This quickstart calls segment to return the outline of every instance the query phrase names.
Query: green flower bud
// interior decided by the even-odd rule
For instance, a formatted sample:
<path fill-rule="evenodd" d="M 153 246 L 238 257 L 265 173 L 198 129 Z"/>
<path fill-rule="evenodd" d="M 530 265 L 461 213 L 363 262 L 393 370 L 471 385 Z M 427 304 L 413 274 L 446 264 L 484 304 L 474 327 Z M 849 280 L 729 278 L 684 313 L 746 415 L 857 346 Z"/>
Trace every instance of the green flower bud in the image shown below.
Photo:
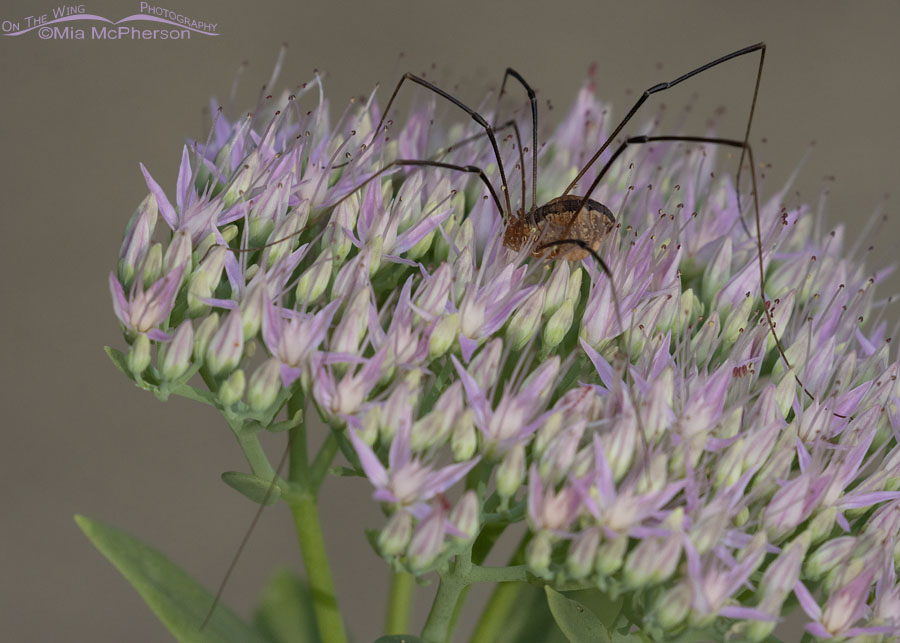
<path fill-rule="evenodd" d="M 471 410 L 465 410 L 457 419 L 453 428 L 451 436 L 451 448 L 455 461 L 460 462 L 470 459 L 474 454 L 476 450 L 478 441 L 476 428 L 473 422 Z"/>
<path fill-rule="evenodd" d="M 550 277 L 546 285 L 546 294 L 542 313 L 545 318 L 552 316 L 558 309 L 564 300 L 567 292 L 567 287 L 569 282 L 570 272 L 568 261 L 556 261 Z"/>
<path fill-rule="evenodd" d="M 163 257 L 162 246 L 159 242 L 151 245 L 144 261 L 142 268 L 142 280 L 145 288 L 150 286 L 158 280 L 162 272 Z"/>
<path fill-rule="evenodd" d="M 449 518 L 450 523 L 466 536 L 464 538 L 456 537 L 456 539 L 465 542 L 473 540 L 478 533 L 480 526 L 480 509 L 477 495 L 474 490 L 469 490 L 462 497 L 454 507 L 450 513 Z"/>
<path fill-rule="evenodd" d="M 435 236 L 436 229 L 433 229 L 425 235 L 420 241 L 405 253 L 406 258 L 414 261 L 420 258 L 427 253 L 431 246 Z"/>
<path fill-rule="evenodd" d="M 580 266 L 572 270 L 569 278 L 565 297 L 565 301 L 571 303 L 573 307 L 578 303 L 581 293 L 581 285 L 584 271 Z"/>
<path fill-rule="evenodd" d="M 845 536 L 832 539 L 824 543 L 812 553 L 808 555 L 803 563 L 803 576 L 813 582 L 818 581 L 844 561 L 852 554 L 859 540 L 853 536 Z"/>
<path fill-rule="evenodd" d="M 316 302 L 326 290 L 330 281 L 335 263 L 334 254 L 329 250 L 325 250 L 299 278 L 295 292 L 297 302 L 300 307 Z"/>
<path fill-rule="evenodd" d="M 542 337 L 543 344 L 546 348 L 551 350 L 557 347 L 571 328 L 574 318 L 574 304 L 572 300 L 567 297 L 561 306 L 550 318 L 544 326 Z"/>
<path fill-rule="evenodd" d="M 730 446 L 729 446 L 716 465 L 713 481 L 715 488 L 732 486 L 740 477 L 743 471 L 744 442 L 744 438 L 740 438 Z"/>
<path fill-rule="evenodd" d="M 160 371 L 163 378 L 170 381 L 175 380 L 185 373 L 190 365 L 194 344 L 194 333 L 190 320 L 185 320 L 177 329 L 171 342 L 166 346 L 160 367 Z"/>
<path fill-rule="evenodd" d="M 810 534 L 812 543 L 815 544 L 822 541 L 830 534 L 834 526 L 837 514 L 837 509 L 833 506 L 825 509 L 818 513 L 808 525 L 807 530 Z"/>
<path fill-rule="evenodd" d="M 299 233 L 306 224 L 309 214 L 308 208 L 301 213 L 298 209 L 290 212 L 273 231 L 266 243 L 273 244 L 267 248 L 266 261 L 266 268 L 271 267 L 295 248 L 299 240 Z M 340 235 L 345 236 L 342 230 Z"/>
<path fill-rule="evenodd" d="M 600 528 L 590 528 L 578 535 L 573 541 L 567 554 L 566 567 L 569 574 L 573 579 L 583 579 L 592 571 L 601 537 Z"/>
<path fill-rule="evenodd" d="M 704 302 L 712 303 L 718 293 L 731 276 L 731 267 L 733 251 L 732 242 L 731 238 L 726 236 L 724 241 L 713 259 L 711 263 L 707 264 L 703 274 L 701 285 L 701 296 Z"/>
<path fill-rule="evenodd" d="M 468 246 L 465 246 L 456 260 L 454 264 L 453 271 L 455 277 L 452 288 L 453 298 L 454 304 L 459 306 L 466 289 L 471 284 L 475 272 L 475 268 L 473 262 L 472 252 Z M 469 223 L 468 218 L 466 223 Z"/>
<path fill-rule="evenodd" d="M 352 247 L 352 243 L 344 229 L 353 230 L 356 226 L 356 221 L 360 208 L 359 193 L 354 193 L 336 207 L 322 237 L 321 248 L 323 253 L 330 251 L 336 261 L 336 265 L 342 264 Z"/>
<path fill-rule="evenodd" d="M 690 611 L 692 598 L 692 591 L 689 585 L 683 583 L 679 583 L 664 592 L 657 598 L 654 608 L 655 620 L 660 627 L 667 631 L 673 630 L 683 623 Z"/>
<path fill-rule="evenodd" d="M 361 428 L 357 431 L 357 435 L 369 446 L 373 446 L 378 438 L 378 431 L 381 420 L 381 407 L 377 405 L 372 405 L 363 416 Z"/>
<path fill-rule="evenodd" d="M 151 359 L 150 349 L 151 347 L 150 341 L 146 334 L 140 333 L 135 339 L 129 350 L 127 357 L 128 368 L 135 376 L 139 376 L 149 366 Z"/>
<path fill-rule="evenodd" d="M 410 515 L 404 511 L 397 511 L 389 520 L 386 526 L 380 533 L 378 539 L 379 551 L 385 556 L 395 556 L 405 551 L 412 534 L 412 520 Z"/>
<path fill-rule="evenodd" d="M 704 309 L 702 304 L 690 287 L 680 294 L 679 312 L 675 319 L 676 330 L 681 330 L 686 328 L 690 325 L 702 315 Z"/>
<path fill-rule="evenodd" d="M 220 281 L 226 257 L 227 249 L 223 246 L 215 246 L 201 262 L 190 278 L 188 289 L 188 311 L 193 316 L 197 316 L 209 308 L 203 300 L 212 297 Z"/>
<path fill-rule="evenodd" d="M 435 325 L 429 340 L 429 358 L 433 360 L 441 356 L 446 353 L 456 340 L 459 331 L 460 323 L 460 317 L 459 313 L 455 313 L 442 317 Z"/>
<path fill-rule="evenodd" d="M 370 278 L 376 274 L 381 264 L 383 253 L 383 237 L 379 236 L 376 236 L 367 243 L 370 250 L 369 259 L 369 274 Z"/>
<path fill-rule="evenodd" d="M 545 578 L 550 576 L 550 572 L 549 568 L 551 560 L 552 550 L 552 536 L 544 531 L 538 532 L 528 545 L 526 551 L 526 562 L 531 570 L 537 575 Z"/>
<path fill-rule="evenodd" d="M 172 271 L 183 265 L 188 267 L 183 274 L 185 279 L 190 272 L 190 263 L 192 259 L 191 237 L 186 231 L 182 230 L 175 233 L 165 253 L 163 261 L 164 270 L 167 274 Z"/>
<path fill-rule="evenodd" d="M 740 306 L 734 309 L 730 314 L 722 329 L 721 338 L 721 345 L 723 350 L 727 350 L 731 348 L 741 333 L 745 331 L 749 326 L 749 316 L 758 300 L 755 296 L 750 295 L 745 296 Z"/>
<path fill-rule="evenodd" d="M 413 452 L 422 452 L 430 448 L 438 446 L 446 442 L 452 425 L 453 417 L 439 409 L 434 409 L 414 422 L 410 436 L 410 446 Z"/>
<path fill-rule="evenodd" d="M 523 348 L 528 341 L 532 338 L 537 330 L 541 317 L 541 312 L 544 304 L 545 292 L 544 287 L 538 287 L 516 311 L 512 316 L 506 330 L 506 338 L 512 349 L 517 351 Z"/>
<path fill-rule="evenodd" d="M 201 323 L 195 335 L 193 354 L 194 360 L 202 362 L 205 358 L 206 354 L 211 338 L 215 334 L 218 327 L 219 319 L 218 313 L 213 312 Z"/>
<path fill-rule="evenodd" d="M 276 399 L 281 389 L 281 369 L 278 360 L 274 358 L 270 358 L 258 367 L 250 377 L 247 398 L 250 408 L 255 411 L 263 411 L 269 409 Z"/>
<path fill-rule="evenodd" d="M 230 407 L 241 399 L 245 388 L 246 380 L 243 370 L 239 369 L 232 372 L 219 388 L 218 394 L 218 398 L 222 405 L 226 407 Z"/>
<path fill-rule="evenodd" d="M 268 296 L 267 288 L 263 281 L 258 281 L 251 284 L 248 288 L 244 300 L 241 304 L 241 314 L 243 334 L 245 341 L 255 337 L 261 327 L 262 312 L 266 297 Z"/>
<path fill-rule="evenodd" d="M 691 351 L 697 364 L 703 363 L 710 357 L 713 347 L 716 343 L 720 330 L 720 323 L 717 315 L 713 315 L 694 336 L 691 340 Z"/>
<path fill-rule="evenodd" d="M 525 448 L 523 443 L 519 443 L 510 450 L 505 456 L 496 470 L 496 480 L 497 492 L 500 497 L 505 499 L 514 496 L 524 480 L 526 472 L 526 463 Z"/>
<path fill-rule="evenodd" d="M 535 456 L 542 456 L 550 442 L 558 435 L 563 425 L 563 413 L 556 412 L 549 416 L 542 426 L 538 429 L 534 443 L 533 450 Z"/>
<path fill-rule="evenodd" d="M 206 350 L 206 364 L 213 375 L 230 371 L 236 367 L 242 358 L 244 345 L 242 325 L 240 311 L 236 309 L 231 311 L 223 324 L 212 337 Z"/>
<path fill-rule="evenodd" d="M 611 540 L 607 540 L 600 545 L 598 549 L 595 566 L 595 570 L 602 576 L 610 576 L 621 568 L 628 543 L 628 537 L 625 535 L 620 535 Z"/>

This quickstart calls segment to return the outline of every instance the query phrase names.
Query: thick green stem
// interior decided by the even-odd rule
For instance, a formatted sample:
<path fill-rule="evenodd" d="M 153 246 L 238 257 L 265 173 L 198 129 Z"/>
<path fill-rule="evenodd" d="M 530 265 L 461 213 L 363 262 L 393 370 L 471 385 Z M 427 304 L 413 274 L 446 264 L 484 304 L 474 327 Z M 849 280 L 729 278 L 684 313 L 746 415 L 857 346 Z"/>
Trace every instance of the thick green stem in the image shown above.
<path fill-rule="evenodd" d="M 265 480 L 272 480 L 277 475 L 262 447 L 257 434 L 254 432 L 245 432 L 237 431 L 236 435 L 239 444 L 249 464 L 254 475 Z"/>
<path fill-rule="evenodd" d="M 410 624 L 413 601 L 414 577 L 408 573 L 400 571 L 392 573 L 385 626 L 385 634 L 407 634 L 410 630 Z"/>
<path fill-rule="evenodd" d="M 463 591 L 468 584 L 465 580 L 451 573 L 441 577 L 440 584 L 427 620 L 422 632 L 422 638 L 427 643 L 446 643 L 452 633 L 451 628 L 453 617 L 457 603 Z"/>
<path fill-rule="evenodd" d="M 524 584 L 520 582 L 499 582 L 480 617 L 469 643 L 493 643 L 498 637 L 507 619 L 509 613 L 515 603 Z M 524 561 L 526 548 L 529 538 L 527 532 L 521 540 L 516 550 L 510 558 L 509 570 L 517 569 L 524 573 L 524 567 L 520 567 Z"/>
<path fill-rule="evenodd" d="M 492 643 L 497 640 L 512 607 L 516 603 L 519 593 L 524 586 L 522 582 L 505 582 L 499 583 L 489 600 L 478 622 L 469 643 Z"/>
<path fill-rule="evenodd" d="M 291 499 L 290 504 L 302 556 L 321 638 L 323 643 L 346 643 L 347 639 L 337 602 L 330 568 L 327 557 L 317 504 L 313 497 L 302 492 Z"/>
<path fill-rule="evenodd" d="M 291 430 L 289 438 L 290 459 L 289 472 L 290 481 L 302 490 L 287 497 L 292 514 L 322 643 L 347 643 L 347 637 L 338 606 L 315 494 L 316 490 L 310 488 L 306 433 L 305 423 Z M 289 408 L 300 403 L 292 398 Z"/>

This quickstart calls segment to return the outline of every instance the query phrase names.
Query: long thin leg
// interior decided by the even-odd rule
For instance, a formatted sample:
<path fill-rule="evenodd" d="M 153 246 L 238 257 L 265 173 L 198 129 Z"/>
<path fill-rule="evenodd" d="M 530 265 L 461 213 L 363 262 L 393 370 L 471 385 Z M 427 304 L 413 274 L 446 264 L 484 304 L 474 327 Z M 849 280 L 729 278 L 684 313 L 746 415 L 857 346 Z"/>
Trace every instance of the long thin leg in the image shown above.
<path fill-rule="evenodd" d="M 650 96 L 675 86 L 684 81 L 709 69 L 732 59 L 758 51 L 760 52 L 760 60 L 748 122 L 743 143 L 748 143 L 761 78 L 766 47 L 765 43 L 761 42 L 728 54 L 693 70 L 671 81 L 657 84 L 644 91 L 623 119 L 563 192 L 563 196 L 569 193 L 588 170 L 592 166 L 643 104 Z M 736 183 L 739 187 L 740 171 L 743 164 L 744 154 L 742 149 Z"/>
<path fill-rule="evenodd" d="M 490 140 L 497 162 L 506 203 L 506 212 L 512 213 L 509 195 L 508 184 L 499 149 L 493 129 L 489 123 L 477 112 L 470 108 L 453 96 L 429 82 L 410 73 L 405 73 L 397 85 L 386 106 L 381 119 L 373 132 L 370 147 L 383 125 L 390 108 L 403 84 L 407 80 L 414 82 L 434 92 L 468 113 L 473 120 L 484 128 Z"/>
<path fill-rule="evenodd" d="M 498 97 L 498 109 L 500 100 L 504 93 L 507 79 L 511 76 L 515 79 L 523 86 L 527 93 L 530 103 L 532 118 L 532 210 L 537 207 L 536 197 L 537 177 L 538 126 L 538 117 L 536 95 L 533 89 L 517 71 L 511 68 L 507 68 L 505 72 Z M 524 207 L 524 197 L 523 199 L 523 209 Z"/>
<path fill-rule="evenodd" d="M 714 144 L 743 149 L 749 159 L 751 170 L 751 179 L 756 228 L 757 254 L 763 310 L 770 331 L 786 369 L 790 370 L 792 367 L 786 355 L 786 351 L 775 329 L 772 313 L 765 296 L 765 278 L 762 253 L 762 242 L 757 182 L 752 147 L 745 141 L 724 138 L 689 136 L 638 136 L 627 139 L 619 146 L 601 170 L 583 198 L 576 212 L 580 212 L 594 190 L 624 150 L 630 145 L 658 142 L 690 142 Z M 816 398 L 808 391 L 796 373 L 794 377 L 801 389 L 812 399 Z M 542 246 L 556 245 L 573 242 L 571 240 L 563 240 Z M 568 227 L 570 228 L 575 219 L 574 215 Z M 563 234 L 567 234 L 568 228 Z"/>

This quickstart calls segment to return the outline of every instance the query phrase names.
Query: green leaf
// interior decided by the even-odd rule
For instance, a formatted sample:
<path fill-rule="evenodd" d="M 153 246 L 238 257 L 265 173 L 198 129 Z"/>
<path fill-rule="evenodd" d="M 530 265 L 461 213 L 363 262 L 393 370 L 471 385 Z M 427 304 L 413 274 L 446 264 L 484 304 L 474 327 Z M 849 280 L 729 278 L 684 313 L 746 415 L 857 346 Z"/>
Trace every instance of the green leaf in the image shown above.
<path fill-rule="evenodd" d="M 198 643 L 270 643 L 255 630 L 243 622 L 226 606 L 220 602 L 203 631 L 199 629 L 213 601 L 213 595 L 158 551 L 144 544 L 123 531 L 76 514 L 75 521 L 98 550 L 111 562 L 138 592 L 150 608 L 179 642 Z"/>
<path fill-rule="evenodd" d="M 549 608 L 557 624 L 571 643 L 609 643 L 611 639 L 608 631 L 597 617 L 593 613 L 580 603 L 567 597 L 548 586 L 544 586 Z"/>
<path fill-rule="evenodd" d="M 321 642 L 308 588 L 302 580 L 290 570 L 284 569 L 278 571 L 272 576 L 264 590 L 262 600 L 254 617 L 254 626 L 275 643 L 317 643 Z"/>
<path fill-rule="evenodd" d="M 388 635 L 377 638 L 374 643 L 424 643 L 422 638 L 412 635 L 405 634 L 403 635 Z"/>
<path fill-rule="evenodd" d="M 221 474 L 222 480 L 228 485 L 252 501 L 258 504 L 272 505 L 276 503 L 280 497 L 280 489 L 277 484 L 272 486 L 272 480 L 266 480 L 255 475 L 241 472 L 228 471 Z"/>
<path fill-rule="evenodd" d="M 116 367 L 130 379 L 133 379 L 133 375 L 129 369 L 127 363 L 127 356 L 122 352 L 109 346 L 104 346 L 104 350 Z"/>

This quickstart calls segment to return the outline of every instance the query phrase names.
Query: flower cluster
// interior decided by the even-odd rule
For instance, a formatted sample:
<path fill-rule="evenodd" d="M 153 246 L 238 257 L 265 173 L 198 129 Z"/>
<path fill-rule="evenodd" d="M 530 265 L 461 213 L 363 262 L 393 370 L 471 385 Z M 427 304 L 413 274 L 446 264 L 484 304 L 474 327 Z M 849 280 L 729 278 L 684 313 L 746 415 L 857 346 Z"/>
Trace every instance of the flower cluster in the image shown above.
<path fill-rule="evenodd" d="M 140 385 L 161 395 L 186 395 L 219 407 L 233 428 L 284 428 L 277 419 L 290 399 L 306 399 L 343 443 L 352 471 L 368 478 L 388 516 L 374 543 L 390 564 L 423 575 L 470 547 L 485 527 L 526 522 L 523 550 L 529 574 L 557 587 L 598 587 L 612 596 L 625 596 L 643 615 L 642 629 L 658 637 L 690 627 L 713 626 L 736 640 L 764 640 L 794 597 L 809 618 L 808 632 L 819 638 L 900 635 L 900 463 L 897 361 L 891 358 L 874 276 L 843 248 L 841 229 L 822 237 L 819 212 L 783 204 L 787 188 L 760 203 L 761 251 L 767 290 L 762 295 L 753 198 L 737 199 L 732 180 L 716 176 L 713 146 L 674 144 L 638 145 L 624 153 L 592 198 L 609 206 L 618 222 L 600 249 L 610 277 L 589 257 L 579 264 L 530 258 L 502 245 L 509 214 L 499 213 L 484 184 L 469 174 L 433 167 L 384 169 L 393 158 L 426 159 L 480 167 L 499 186 L 498 162 L 478 126 L 441 126 L 432 100 L 374 134 L 381 113 L 374 98 L 355 102 L 333 124 L 318 79 L 289 96 L 269 97 L 249 116 L 230 121 L 218 106 L 210 138 L 185 146 L 173 196 L 142 166 L 149 192 L 130 221 L 109 288 L 130 348 L 118 363 Z M 500 137 L 514 211 L 528 207 L 527 190 L 535 189 L 540 203 L 557 196 L 608 131 L 605 108 L 584 88 L 567 117 L 539 152 L 539 185 L 524 185 L 523 158 L 510 131 Z M 301 107 L 308 89 L 319 91 L 317 106 Z M 763 309 L 767 309 L 786 352 L 779 351 Z"/>

